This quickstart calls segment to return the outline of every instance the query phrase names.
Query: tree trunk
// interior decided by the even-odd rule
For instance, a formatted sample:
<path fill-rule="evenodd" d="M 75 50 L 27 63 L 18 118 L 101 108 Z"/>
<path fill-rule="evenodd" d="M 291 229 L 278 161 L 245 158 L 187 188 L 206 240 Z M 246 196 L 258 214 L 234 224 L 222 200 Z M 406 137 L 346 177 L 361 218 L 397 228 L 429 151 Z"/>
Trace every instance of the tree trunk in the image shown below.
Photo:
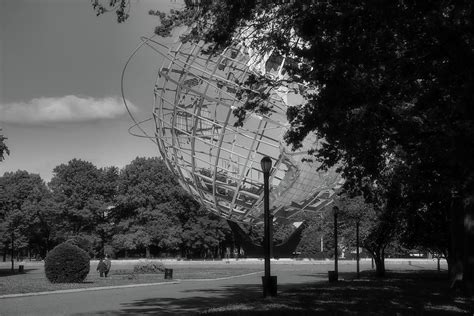
<path fill-rule="evenodd" d="M 11 236 L 11 271 L 14 272 L 14 234 L 12 231 Z"/>
<path fill-rule="evenodd" d="M 373 253 L 374 256 L 373 257 L 375 263 L 376 275 L 378 277 L 384 277 L 385 275 L 385 268 L 384 255 L 384 251 L 382 250 L 378 250 Z"/>
<path fill-rule="evenodd" d="M 150 248 L 148 245 L 146 248 L 145 246 L 146 254 L 146 258 L 149 259 L 150 257 Z"/>
<path fill-rule="evenodd" d="M 384 259 L 379 257 L 375 257 L 374 262 L 375 260 L 376 272 L 376 276 L 379 277 L 384 277 L 385 275 L 385 270 Z"/>
<path fill-rule="evenodd" d="M 451 257 L 452 257 L 449 263 L 450 283 L 451 288 L 455 289 L 459 287 L 467 297 L 474 295 L 474 203 L 470 199 L 466 199 L 468 203 L 464 203 L 461 198 L 456 198 L 453 202 L 451 210 Z"/>
<path fill-rule="evenodd" d="M 448 275 L 451 276 L 453 272 L 452 269 L 453 271 L 454 263 L 454 259 L 453 261 L 454 256 L 452 252 L 451 246 L 450 249 L 448 251 L 448 256 L 446 258 L 447 263 L 448 267 Z"/>
<path fill-rule="evenodd" d="M 474 296 L 474 202 L 471 197 L 465 205 L 464 220 L 463 219 L 464 228 L 464 244 L 463 242 L 464 249 L 463 264 L 464 268 L 463 279 L 464 288 L 466 296 Z"/>
<path fill-rule="evenodd" d="M 450 252 L 451 262 L 448 262 L 449 266 L 450 285 L 453 290 L 460 288 L 465 296 L 472 296 L 474 293 L 474 203 L 471 198 L 465 199 L 466 203 L 459 197 L 454 199 L 451 209 L 451 247 Z"/>

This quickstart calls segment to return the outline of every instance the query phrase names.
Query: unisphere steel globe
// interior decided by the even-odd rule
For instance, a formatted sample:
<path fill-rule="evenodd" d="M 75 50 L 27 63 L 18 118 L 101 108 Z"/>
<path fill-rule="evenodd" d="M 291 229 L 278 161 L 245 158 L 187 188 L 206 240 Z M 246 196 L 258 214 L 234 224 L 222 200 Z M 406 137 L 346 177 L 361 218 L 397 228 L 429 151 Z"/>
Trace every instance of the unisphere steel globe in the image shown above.
<path fill-rule="evenodd" d="M 295 221 L 301 212 L 316 211 L 331 203 L 334 192 L 340 185 L 340 178 L 334 170 L 318 171 L 318 163 L 303 161 L 308 151 L 319 146 L 315 134 L 306 138 L 302 150 L 293 151 L 285 144 L 283 137 L 289 126 L 286 114 L 288 107 L 300 105 L 304 101 L 296 86 L 282 86 L 271 90 L 269 98 L 264 100 L 272 110 L 267 115 L 247 114 L 241 127 L 234 126 L 238 118 L 232 112 L 243 105 L 244 99 L 241 94 L 244 82 L 253 74 L 277 77 L 286 76 L 283 68 L 285 58 L 269 54 L 257 57 L 243 43 L 229 47 L 217 56 L 202 53 L 206 46 L 202 43 L 178 43 L 167 48 L 152 39 L 144 39 L 145 43 L 159 53 L 163 61 L 158 71 L 154 91 L 153 116 L 156 128 L 155 135 L 159 150 L 167 166 L 175 175 L 184 189 L 194 196 L 210 211 L 224 218 L 238 222 L 259 223 L 263 217 L 263 175 L 259 164 L 264 155 L 272 158 L 273 166 L 270 172 L 270 209 L 276 220 Z"/>

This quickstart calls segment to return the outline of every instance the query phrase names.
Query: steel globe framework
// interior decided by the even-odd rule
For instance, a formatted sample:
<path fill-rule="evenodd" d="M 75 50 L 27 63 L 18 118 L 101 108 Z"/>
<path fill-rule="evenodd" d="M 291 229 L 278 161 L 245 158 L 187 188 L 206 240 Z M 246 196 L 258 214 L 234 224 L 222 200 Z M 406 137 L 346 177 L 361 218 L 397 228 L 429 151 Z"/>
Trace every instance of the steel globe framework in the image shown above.
<path fill-rule="evenodd" d="M 155 123 L 154 136 L 162 157 L 168 167 L 178 179 L 182 187 L 195 197 L 210 211 L 222 217 L 236 222 L 259 223 L 263 222 L 263 177 L 259 162 L 265 156 L 269 156 L 274 163 L 270 176 L 270 189 L 271 211 L 276 220 L 295 221 L 301 212 L 318 210 L 331 203 L 334 192 L 340 187 L 340 178 L 334 170 L 323 172 L 317 171 L 318 164 L 314 162 L 303 162 L 308 150 L 318 146 L 318 139 L 314 136 L 306 138 L 302 149 L 294 152 L 284 144 L 283 137 L 288 128 L 286 113 L 288 106 L 297 106 L 303 99 L 292 87 L 282 86 L 272 90 L 269 98 L 264 101 L 273 109 L 268 115 L 247 114 L 242 127 L 234 127 L 237 119 L 233 113 L 234 109 L 242 106 L 244 101 L 240 96 L 242 85 L 251 74 L 257 74 L 283 78 L 285 58 L 270 55 L 257 56 L 242 43 L 226 48 L 218 57 L 202 53 L 207 48 L 204 43 L 179 43 L 166 47 L 153 39 L 143 38 L 143 42 L 159 54 L 163 62 L 157 73 L 154 89 L 153 119 Z"/>

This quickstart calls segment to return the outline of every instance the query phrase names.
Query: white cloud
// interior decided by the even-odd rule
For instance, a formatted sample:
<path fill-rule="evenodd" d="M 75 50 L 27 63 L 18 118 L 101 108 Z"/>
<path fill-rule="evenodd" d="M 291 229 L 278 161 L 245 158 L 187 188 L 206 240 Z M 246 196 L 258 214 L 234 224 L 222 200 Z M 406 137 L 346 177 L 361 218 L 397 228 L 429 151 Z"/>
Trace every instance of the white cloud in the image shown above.
<path fill-rule="evenodd" d="M 31 124 L 38 124 L 60 122 L 80 122 L 104 119 L 112 119 L 120 116 L 126 113 L 126 109 L 121 98 L 115 97 L 109 97 L 97 99 L 90 97 L 80 97 L 72 95 L 62 96 L 64 97 L 50 98 L 45 97 L 32 99 L 30 102 L 17 102 L 5 104 L 0 104 L 0 122 L 10 123 Z M 129 101 L 126 101 L 131 111 L 135 112 L 138 108 Z"/>

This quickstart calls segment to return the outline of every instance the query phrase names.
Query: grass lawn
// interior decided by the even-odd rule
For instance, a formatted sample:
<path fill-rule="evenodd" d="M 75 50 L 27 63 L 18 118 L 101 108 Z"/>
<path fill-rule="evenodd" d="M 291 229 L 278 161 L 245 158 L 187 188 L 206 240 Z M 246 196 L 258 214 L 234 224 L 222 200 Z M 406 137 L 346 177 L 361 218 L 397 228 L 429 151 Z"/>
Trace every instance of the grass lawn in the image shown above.
<path fill-rule="evenodd" d="M 113 263 L 111 272 L 107 278 L 101 278 L 96 270 L 97 263 L 91 261 L 91 266 L 89 274 L 83 283 L 52 284 L 45 278 L 43 263 L 38 263 L 32 264 L 26 263 L 24 273 L 11 273 L 11 270 L 4 265 L 0 267 L 0 295 L 38 292 L 96 287 L 117 286 L 135 284 L 155 283 L 173 281 L 164 279 L 164 273 L 154 274 L 132 274 L 134 264 L 130 263 Z M 173 269 L 173 279 L 212 279 L 240 275 L 260 271 L 263 269 L 258 265 L 233 265 L 231 270 L 226 264 L 218 265 L 208 265 L 204 264 L 194 265 L 172 265 L 165 264 L 165 267 Z M 18 266 L 16 263 L 15 267 L 17 270 Z"/>
<path fill-rule="evenodd" d="M 49 282 L 44 275 L 45 274 L 34 270 L 40 270 L 45 271 L 41 268 L 37 269 L 26 269 L 24 274 L 11 274 L 4 270 L 0 270 L 0 295 L 49 291 L 84 288 L 110 286 L 134 284 L 146 283 L 165 282 L 163 274 L 156 274 L 138 275 L 132 278 L 125 274 L 117 275 L 112 274 L 105 278 L 100 278 L 98 274 L 94 273 L 90 273 L 83 283 L 66 283 L 54 284 Z"/>
<path fill-rule="evenodd" d="M 447 273 L 438 273 L 434 271 L 390 271 L 385 279 L 377 279 L 371 271 L 364 271 L 360 279 L 355 279 L 354 273 L 344 273 L 340 274 L 345 280 L 334 283 L 320 282 L 279 292 L 277 297 L 263 299 L 257 298 L 244 301 L 237 300 L 232 304 L 209 309 L 200 314 L 204 315 L 313 315 L 317 314 L 330 315 L 467 315 L 474 315 L 474 298 L 468 299 L 464 298 L 458 293 L 452 293 L 448 287 Z"/>

